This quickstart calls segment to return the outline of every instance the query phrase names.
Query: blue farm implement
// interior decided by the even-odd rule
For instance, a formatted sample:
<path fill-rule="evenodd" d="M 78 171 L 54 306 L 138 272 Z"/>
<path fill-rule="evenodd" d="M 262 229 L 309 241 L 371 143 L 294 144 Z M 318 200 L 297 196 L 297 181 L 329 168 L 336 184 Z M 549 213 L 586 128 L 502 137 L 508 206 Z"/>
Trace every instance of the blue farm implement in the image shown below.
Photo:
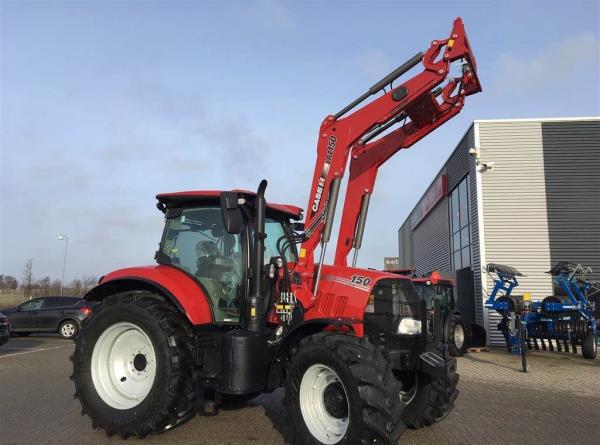
<path fill-rule="evenodd" d="M 486 271 L 494 279 L 494 288 L 485 304 L 486 308 L 497 312 L 503 317 L 497 327 L 504 335 L 508 352 L 522 355 L 523 371 L 527 372 L 527 349 L 577 353 L 579 346 L 585 359 L 595 359 L 597 355 L 597 344 L 595 338 L 597 331 L 597 312 L 594 303 L 586 297 L 597 290 L 593 284 L 583 278 L 586 271 L 580 264 L 559 262 L 548 273 L 552 275 L 558 292 L 554 295 L 546 297 L 541 301 L 531 301 L 529 295 L 512 295 L 512 291 L 519 285 L 517 277 L 524 276 L 513 267 L 497 264 L 487 264 Z"/>

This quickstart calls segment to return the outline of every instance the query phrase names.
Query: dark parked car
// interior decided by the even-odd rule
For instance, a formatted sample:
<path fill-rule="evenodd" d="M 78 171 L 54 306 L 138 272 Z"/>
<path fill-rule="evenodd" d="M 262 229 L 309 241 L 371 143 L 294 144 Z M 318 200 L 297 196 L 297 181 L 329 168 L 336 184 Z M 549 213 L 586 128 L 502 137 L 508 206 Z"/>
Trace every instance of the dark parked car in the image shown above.
<path fill-rule="evenodd" d="M 37 298 L 27 301 L 14 308 L 2 310 L 9 319 L 11 332 L 21 336 L 25 336 L 35 332 L 46 333 L 57 333 L 68 339 L 74 337 L 77 333 L 83 320 L 91 313 L 92 307 L 91 303 L 76 297 L 49 296 Z"/>
<path fill-rule="evenodd" d="M 0 346 L 4 344 L 8 341 L 10 334 L 10 324 L 9 320 L 6 316 L 1 313 L 0 314 Z"/>

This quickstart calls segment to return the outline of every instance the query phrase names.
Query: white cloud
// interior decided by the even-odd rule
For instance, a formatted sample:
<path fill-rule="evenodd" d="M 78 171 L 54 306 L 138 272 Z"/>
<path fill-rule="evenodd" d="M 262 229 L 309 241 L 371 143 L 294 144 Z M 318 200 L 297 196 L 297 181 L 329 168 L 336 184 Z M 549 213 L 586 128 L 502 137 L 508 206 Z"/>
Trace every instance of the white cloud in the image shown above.
<path fill-rule="evenodd" d="M 500 55 L 497 59 L 495 65 L 495 71 L 491 89 L 498 95 L 509 91 L 513 94 L 521 93 L 529 96 L 536 93 L 547 95 L 547 88 L 561 88 L 561 84 L 571 79 L 574 75 L 587 68 L 597 71 L 599 64 L 600 44 L 596 38 L 589 33 L 574 37 L 570 37 L 549 46 L 537 54 L 525 56 L 517 56 L 511 52 Z"/>

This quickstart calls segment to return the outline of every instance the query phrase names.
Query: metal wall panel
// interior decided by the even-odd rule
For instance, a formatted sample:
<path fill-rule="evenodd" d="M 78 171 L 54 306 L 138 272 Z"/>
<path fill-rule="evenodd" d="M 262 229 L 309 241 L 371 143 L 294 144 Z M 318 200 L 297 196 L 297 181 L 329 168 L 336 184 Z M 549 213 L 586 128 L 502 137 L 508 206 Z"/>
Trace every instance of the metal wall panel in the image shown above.
<path fill-rule="evenodd" d="M 410 225 L 410 218 L 408 218 L 401 227 L 398 232 L 399 242 L 399 250 L 400 268 L 410 268 L 414 266 L 413 251 L 413 242 L 412 233 Z"/>
<path fill-rule="evenodd" d="M 526 275 L 519 280 L 520 284 L 515 293 L 530 292 L 536 301 L 552 293 L 552 284 L 551 277 L 545 273 L 550 267 L 550 258 L 548 226 L 546 211 L 546 195 L 541 122 L 531 121 L 479 121 L 480 154 L 482 162 L 495 162 L 494 170 L 482 172 L 483 213 L 485 236 L 485 261 L 512 265 Z M 505 342 L 495 326 L 500 317 L 490 312 L 488 335 L 491 344 L 500 345 Z M 486 278 L 484 292 L 491 289 L 493 285 L 492 279 Z"/>
<path fill-rule="evenodd" d="M 416 269 L 416 273 L 420 275 L 428 273 L 434 270 L 450 269 L 448 201 L 445 196 L 437 205 L 421 222 L 413 231 L 413 239 L 414 265 Z"/>
<path fill-rule="evenodd" d="M 551 264 L 561 261 L 570 261 L 592 267 L 593 273 L 590 278 L 594 281 L 600 281 L 600 120 L 592 121 L 542 122 L 542 133 L 544 152 L 544 164 Z"/>
<path fill-rule="evenodd" d="M 447 177 L 447 186 L 448 192 L 455 188 L 458 184 L 470 170 L 470 165 L 472 162 L 472 156 L 469 155 L 469 149 L 475 146 L 473 126 L 472 124 L 468 131 L 464 135 L 449 158 L 445 166 Z"/>

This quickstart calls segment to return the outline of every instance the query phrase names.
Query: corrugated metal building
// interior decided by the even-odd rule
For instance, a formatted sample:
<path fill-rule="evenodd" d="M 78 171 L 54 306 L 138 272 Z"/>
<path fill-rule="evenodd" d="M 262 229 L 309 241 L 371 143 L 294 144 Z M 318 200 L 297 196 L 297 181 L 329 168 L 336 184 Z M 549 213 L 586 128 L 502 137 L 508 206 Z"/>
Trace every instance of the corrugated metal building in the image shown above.
<path fill-rule="evenodd" d="M 576 262 L 594 268 L 593 280 L 600 281 L 600 117 L 585 118 L 475 120 L 423 196 L 398 231 L 400 267 L 415 267 L 418 275 L 437 270 L 455 270 L 472 279 L 475 320 L 486 328 L 491 344 L 503 344 L 503 340 L 496 328 L 498 316 L 483 310 L 483 302 L 493 284 L 481 267 L 490 262 L 512 265 L 526 275 L 520 281 L 519 293 L 530 292 L 535 300 L 552 294 L 552 279 L 546 272 L 558 261 Z"/>

